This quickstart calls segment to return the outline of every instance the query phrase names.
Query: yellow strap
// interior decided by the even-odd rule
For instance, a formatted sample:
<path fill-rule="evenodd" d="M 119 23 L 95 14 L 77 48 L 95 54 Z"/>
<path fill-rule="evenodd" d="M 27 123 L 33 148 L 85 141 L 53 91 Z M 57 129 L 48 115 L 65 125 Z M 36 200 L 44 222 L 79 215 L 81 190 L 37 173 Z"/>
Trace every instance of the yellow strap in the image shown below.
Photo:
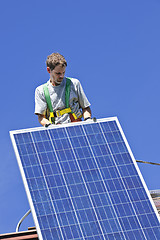
<path fill-rule="evenodd" d="M 54 117 L 54 113 L 52 112 L 50 112 L 50 117 Z"/>
<path fill-rule="evenodd" d="M 54 113 L 52 112 L 50 112 L 49 120 L 52 124 L 53 123 L 55 122 Z"/>
<path fill-rule="evenodd" d="M 57 116 L 59 117 L 67 113 L 71 113 L 71 111 L 72 113 L 71 108 L 68 108 L 64 109 L 56 111 Z"/>
<path fill-rule="evenodd" d="M 51 117 L 49 117 L 49 120 L 51 124 L 52 122 Z"/>
<path fill-rule="evenodd" d="M 77 117 L 75 114 L 75 113 L 72 113 L 73 116 L 76 121 Z"/>
<path fill-rule="evenodd" d="M 57 117 L 59 117 L 67 113 L 71 113 L 76 121 L 77 118 L 78 120 L 78 118 L 75 113 L 72 112 L 71 108 L 64 108 L 66 109 L 58 110 L 56 112 Z M 79 118 L 83 117 L 81 116 L 83 115 L 79 116 Z M 51 114 L 50 112 L 50 116 L 51 118 Z M 52 112 L 53 116 L 54 118 L 54 115 Z"/>

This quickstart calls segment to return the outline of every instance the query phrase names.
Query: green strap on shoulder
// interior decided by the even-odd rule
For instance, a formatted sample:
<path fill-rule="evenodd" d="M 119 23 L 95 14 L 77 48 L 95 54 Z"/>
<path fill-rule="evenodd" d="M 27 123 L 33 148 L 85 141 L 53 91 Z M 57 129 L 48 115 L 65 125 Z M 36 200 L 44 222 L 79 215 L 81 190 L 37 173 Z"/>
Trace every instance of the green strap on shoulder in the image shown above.
<path fill-rule="evenodd" d="M 53 109 L 50 97 L 49 91 L 47 85 L 47 83 L 43 85 L 43 87 L 44 93 L 48 108 L 50 112 L 50 117 L 52 122 L 55 123 L 55 117 L 52 116 L 54 116 L 53 111 Z M 65 93 L 65 102 L 66 108 L 69 108 L 70 91 L 71 81 L 71 79 L 70 78 L 66 78 L 66 82 Z"/>
<path fill-rule="evenodd" d="M 48 84 L 44 84 L 43 87 L 44 93 L 48 108 L 49 109 L 50 115 L 49 119 L 51 123 L 55 123 L 55 118 L 53 113 L 53 109 L 50 97 L 49 91 L 47 85 Z"/>
<path fill-rule="evenodd" d="M 66 108 L 69 108 L 69 104 L 70 94 L 71 80 L 70 78 L 66 78 L 66 82 L 65 93 L 65 102 Z"/>
<path fill-rule="evenodd" d="M 46 101 L 50 112 L 53 112 L 53 109 L 50 97 L 49 91 L 46 83 L 45 85 L 44 83 L 43 88 L 44 92 Z"/>

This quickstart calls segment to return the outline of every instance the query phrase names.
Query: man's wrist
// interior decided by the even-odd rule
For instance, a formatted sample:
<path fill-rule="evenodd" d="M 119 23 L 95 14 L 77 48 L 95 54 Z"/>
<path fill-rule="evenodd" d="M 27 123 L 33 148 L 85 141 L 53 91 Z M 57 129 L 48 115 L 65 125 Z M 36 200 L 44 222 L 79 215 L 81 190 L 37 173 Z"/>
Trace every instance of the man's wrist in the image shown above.
<path fill-rule="evenodd" d="M 83 120 L 85 121 L 89 119 L 91 119 L 91 117 L 87 117 Z"/>
<path fill-rule="evenodd" d="M 46 128 L 50 125 L 52 124 L 50 123 L 48 123 L 44 125 Z"/>

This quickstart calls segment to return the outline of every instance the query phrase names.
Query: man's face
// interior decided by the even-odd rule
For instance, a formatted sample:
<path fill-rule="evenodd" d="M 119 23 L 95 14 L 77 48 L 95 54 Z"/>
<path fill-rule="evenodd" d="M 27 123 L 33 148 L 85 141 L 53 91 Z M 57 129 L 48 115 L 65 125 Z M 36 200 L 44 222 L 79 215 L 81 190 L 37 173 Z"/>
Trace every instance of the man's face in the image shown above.
<path fill-rule="evenodd" d="M 65 74 L 66 66 L 57 65 L 53 70 L 50 70 L 49 66 L 48 68 L 47 66 L 47 70 L 50 75 L 50 80 L 53 86 L 57 86 L 60 85 L 63 79 Z"/>

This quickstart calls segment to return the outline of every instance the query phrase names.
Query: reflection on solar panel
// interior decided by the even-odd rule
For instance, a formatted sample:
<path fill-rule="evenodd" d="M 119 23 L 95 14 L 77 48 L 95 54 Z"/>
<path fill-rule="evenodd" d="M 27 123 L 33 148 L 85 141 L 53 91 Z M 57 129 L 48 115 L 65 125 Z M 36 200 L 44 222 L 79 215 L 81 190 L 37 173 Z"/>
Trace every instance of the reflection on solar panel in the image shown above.
<path fill-rule="evenodd" d="M 99 119 L 96 123 L 90 122 L 84 122 L 72 124 L 55 126 L 49 129 L 39 128 L 15 131 L 10 132 L 15 151 L 34 219 L 38 233 L 39 239 L 48 240 L 52 239 L 65 240 L 72 239 L 77 240 L 83 239 L 92 240 L 90 239 L 99 240 L 106 239 L 110 240 L 125 239 L 129 240 L 160 239 L 160 226 L 159 217 L 132 154 L 118 121 L 116 117 L 107 119 Z"/>

